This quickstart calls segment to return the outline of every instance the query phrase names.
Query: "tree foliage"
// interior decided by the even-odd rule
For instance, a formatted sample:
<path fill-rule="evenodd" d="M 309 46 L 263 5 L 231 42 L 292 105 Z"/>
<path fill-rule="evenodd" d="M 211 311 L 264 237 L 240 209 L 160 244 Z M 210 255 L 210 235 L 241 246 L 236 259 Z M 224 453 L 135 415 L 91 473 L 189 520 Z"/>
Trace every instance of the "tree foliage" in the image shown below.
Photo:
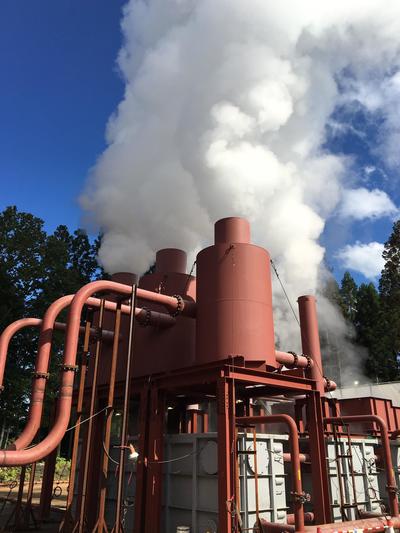
<path fill-rule="evenodd" d="M 365 375 L 375 381 L 391 381 L 400 379 L 400 220 L 394 223 L 393 230 L 384 247 L 383 257 L 385 262 L 379 282 L 378 290 L 373 283 L 357 285 L 349 272 L 345 273 L 339 288 L 339 300 L 335 292 L 335 298 L 331 298 L 342 310 L 343 316 L 354 326 L 356 333 L 356 342 L 367 349 L 368 356 L 365 362 Z"/>
<path fill-rule="evenodd" d="M 10 323 L 22 317 L 42 317 L 49 305 L 58 298 L 66 294 L 74 293 L 84 284 L 102 275 L 102 271 L 97 262 L 98 240 L 92 242 L 81 228 L 72 233 L 63 225 L 58 226 L 51 235 L 45 231 L 43 221 L 29 213 L 19 212 L 14 205 L 5 209 L 0 215 L 0 327 L 2 331 Z M 37 328 L 26 328 L 14 337 L 9 348 L 5 375 L 4 390 L 1 395 L 0 408 L 0 432 L 2 423 L 16 431 L 23 422 L 27 412 L 30 386 L 37 350 L 39 332 Z M 47 389 L 47 400 L 45 406 L 45 419 L 48 415 L 56 392 L 59 379 L 58 370 L 63 342 L 63 335 L 57 332 L 54 337 L 50 367 L 50 378 Z M 65 320 L 66 312 L 57 319 Z"/>

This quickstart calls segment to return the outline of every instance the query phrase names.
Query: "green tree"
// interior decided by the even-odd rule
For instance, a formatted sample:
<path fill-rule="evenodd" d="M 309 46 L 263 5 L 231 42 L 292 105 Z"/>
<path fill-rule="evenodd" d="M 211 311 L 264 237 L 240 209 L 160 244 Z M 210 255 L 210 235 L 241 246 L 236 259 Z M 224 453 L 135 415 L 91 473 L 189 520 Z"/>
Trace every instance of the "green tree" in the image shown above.
<path fill-rule="evenodd" d="M 386 366 L 384 363 L 384 347 L 382 344 L 382 327 L 380 298 L 375 286 L 373 283 L 359 285 L 357 297 L 357 305 L 354 319 L 354 323 L 356 330 L 356 337 L 357 343 L 368 349 L 368 356 L 365 362 L 365 370 L 367 377 L 375 381 L 385 381 L 389 379 Z"/>
<path fill-rule="evenodd" d="M 346 271 L 343 277 L 341 282 L 340 293 L 340 304 L 344 317 L 348 320 L 353 323 L 355 318 L 357 303 L 357 296 L 358 288 L 356 282 L 348 271 Z"/>
<path fill-rule="evenodd" d="M 385 261 L 385 265 L 380 278 L 379 287 L 381 306 L 380 320 L 382 353 L 384 353 L 384 363 L 387 373 L 387 379 L 394 380 L 399 378 L 400 329 L 400 220 L 394 223 L 392 232 L 384 247 L 383 257 Z"/>
<path fill-rule="evenodd" d="M 97 263 L 98 239 L 92 244 L 86 233 L 80 229 L 71 234 L 66 226 L 59 226 L 52 235 L 47 235 L 43 228 L 43 221 L 28 213 L 19 212 L 15 207 L 9 207 L 0 214 L 0 287 L 1 309 L 0 324 L 2 330 L 10 323 L 19 318 L 31 316 L 42 317 L 50 303 L 63 295 L 74 293 L 83 285 L 98 277 L 102 272 Z M 38 346 L 38 329 L 30 328 L 23 331 L 14 338 L 10 346 L 5 376 L 5 388 L 1 396 L 0 411 L 0 418 L 16 432 L 19 424 L 23 424 L 29 402 L 30 381 Z M 59 380 L 58 366 L 61 358 L 64 337 L 63 333 L 55 332 L 50 365 L 50 379 L 48 383 L 45 407 L 45 422 L 57 392 Z M 64 312 L 57 320 L 65 320 L 68 313 Z"/>

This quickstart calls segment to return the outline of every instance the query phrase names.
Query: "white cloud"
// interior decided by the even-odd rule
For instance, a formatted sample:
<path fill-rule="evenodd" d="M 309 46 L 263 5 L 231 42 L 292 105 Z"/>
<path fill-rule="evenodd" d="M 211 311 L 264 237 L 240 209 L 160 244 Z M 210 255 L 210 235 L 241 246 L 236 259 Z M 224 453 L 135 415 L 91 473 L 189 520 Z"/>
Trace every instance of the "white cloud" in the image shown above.
<path fill-rule="evenodd" d="M 378 189 L 369 190 L 365 188 L 359 188 L 355 189 L 348 189 L 343 192 L 342 203 L 338 214 L 344 218 L 351 218 L 356 220 L 360 220 L 368 218 L 376 218 L 388 216 L 395 216 L 399 211 L 385 191 Z"/>
<path fill-rule="evenodd" d="M 354 245 L 347 245 L 338 252 L 336 256 L 343 264 L 344 268 L 353 270 L 362 273 L 367 279 L 375 279 L 380 273 L 384 266 L 384 260 L 382 257 L 382 253 L 384 249 L 384 244 L 377 242 L 372 242 L 364 244 L 357 241 Z"/>
<path fill-rule="evenodd" d="M 381 0 L 338 0 L 334 2 L 280 0 L 129 0 L 122 13 L 123 46 L 117 59 L 125 84 L 124 97 L 108 122 L 106 148 L 93 167 L 81 202 L 105 234 L 99 256 L 108 271 L 127 270 L 144 272 L 160 247 L 181 247 L 192 253 L 212 240 L 212 223 L 220 217 L 245 216 L 251 221 L 253 241 L 269 249 L 278 266 L 291 298 L 317 291 L 324 251 L 319 241 L 326 222 L 337 209 L 346 177 L 351 175 L 351 159 L 330 152 L 326 145 L 327 127 L 335 110 L 346 100 L 356 100 L 373 113 L 384 112 L 386 134 L 381 142 L 390 142 L 390 159 L 395 159 L 400 111 L 399 85 L 395 73 L 400 65 L 400 1 L 385 0 L 385 10 Z M 274 297 L 274 305 L 281 309 L 282 334 L 298 338 L 298 331 L 289 331 L 286 304 L 278 292 Z M 344 72 L 350 72 L 352 84 L 343 85 Z M 378 216 L 376 208 L 366 216 Z"/>

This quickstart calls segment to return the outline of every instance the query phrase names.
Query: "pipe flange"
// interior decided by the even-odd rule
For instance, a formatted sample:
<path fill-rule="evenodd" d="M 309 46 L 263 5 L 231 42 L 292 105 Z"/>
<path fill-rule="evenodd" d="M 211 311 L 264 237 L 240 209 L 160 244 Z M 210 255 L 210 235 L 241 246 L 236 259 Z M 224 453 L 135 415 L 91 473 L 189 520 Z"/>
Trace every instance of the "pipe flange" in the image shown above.
<path fill-rule="evenodd" d="M 398 495 L 399 493 L 400 495 L 400 489 L 395 485 L 387 485 L 386 488 L 389 493 Z"/>
<path fill-rule="evenodd" d="M 61 370 L 64 371 L 66 371 L 77 372 L 79 368 L 78 365 L 70 365 L 62 364 L 61 366 Z"/>
<path fill-rule="evenodd" d="M 287 366 L 289 368 L 293 368 L 297 367 L 299 358 L 297 353 L 293 351 L 289 351 L 286 353 L 292 354 L 294 358 L 293 363 L 289 365 L 284 365 Z"/>
<path fill-rule="evenodd" d="M 305 368 L 306 369 L 310 369 L 312 365 L 312 358 L 310 356 L 305 354 L 300 354 L 307 359 L 307 364 Z"/>
<path fill-rule="evenodd" d="M 294 491 L 291 491 L 291 496 L 293 496 L 294 501 L 298 502 L 303 505 L 306 503 L 311 501 L 311 496 L 310 494 L 303 491 L 302 493 L 298 493 Z"/>
<path fill-rule="evenodd" d="M 33 371 L 32 374 L 34 379 L 43 379 L 48 380 L 50 376 L 50 374 L 46 372 Z"/>
<path fill-rule="evenodd" d="M 172 317 L 176 317 L 183 311 L 184 303 L 182 296 L 178 295 L 174 295 L 171 297 L 174 297 L 177 301 L 177 306 L 175 310 L 170 312 L 170 314 Z"/>
<path fill-rule="evenodd" d="M 92 329 L 90 333 L 90 339 L 92 342 L 96 342 L 101 340 L 102 336 L 102 328 L 98 326 Z"/>
<path fill-rule="evenodd" d="M 145 316 L 143 320 L 140 320 L 138 321 L 141 326 L 144 327 L 150 326 L 151 322 L 151 310 L 148 308 L 144 308 L 143 306 L 143 310 L 145 311 Z"/>

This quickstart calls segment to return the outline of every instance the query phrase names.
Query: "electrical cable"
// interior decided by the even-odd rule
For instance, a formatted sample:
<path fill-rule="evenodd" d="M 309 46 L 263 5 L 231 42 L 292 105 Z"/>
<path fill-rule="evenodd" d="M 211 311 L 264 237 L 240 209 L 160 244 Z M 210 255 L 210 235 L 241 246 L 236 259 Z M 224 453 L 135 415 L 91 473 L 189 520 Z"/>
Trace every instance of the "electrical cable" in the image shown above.
<path fill-rule="evenodd" d="M 300 323 L 293 306 L 291 303 L 282 281 L 279 275 L 276 267 L 272 259 L 270 259 L 270 262 L 273 269 L 275 273 L 283 291 L 289 306 L 298 325 L 300 328 Z"/>

